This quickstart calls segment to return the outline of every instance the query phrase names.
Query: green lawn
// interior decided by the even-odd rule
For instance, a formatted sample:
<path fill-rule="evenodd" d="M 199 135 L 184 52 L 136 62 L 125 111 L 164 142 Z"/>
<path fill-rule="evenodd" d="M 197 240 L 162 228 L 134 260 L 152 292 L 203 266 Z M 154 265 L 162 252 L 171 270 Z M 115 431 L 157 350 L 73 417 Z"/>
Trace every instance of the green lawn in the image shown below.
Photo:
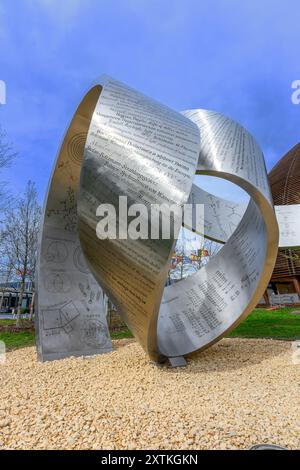
<path fill-rule="evenodd" d="M 258 338 L 270 338 L 290 340 L 300 339 L 300 315 L 292 313 L 295 308 L 289 308 L 285 307 L 275 311 L 267 311 L 263 309 L 254 309 L 247 319 L 242 322 L 237 328 L 228 335 L 230 337 Z M 0 332 L 0 339 L 6 343 L 7 350 L 10 350 L 22 347 L 34 345 L 34 332 L 30 331 L 10 332 Z M 123 330 L 111 332 L 112 339 L 132 338 L 132 333 L 126 327 Z M 5 325 L 14 324 L 15 322 L 11 320 L 0 320 L 0 325 Z"/>
<path fill-rule="evenodd" d="M 284 307 L 275 311 L 268 311 L 264 309 L 254 309 L 252 313 L 234 330 L 227 336 L 229 337 L 260 338 L 273 338 L 289 340 L 300 339 L 300 315 L 291 313 L 297 308 Z M 112 334 L 112 339 L 132 338 L 132 334 L 128 329 L 124 328 L 124 329 Z"/>
<path fill-rule="evenodd" d="M 9 325 L 15 326 L 16 324 L 16 320 L 14 319 L 15 320 L 9 319 L 1 319 L 0 317 L 0 326 Z M 27 320 L 22 318 L 21 317 L 20 322 L 22 326 L 22 323 L 26 324 L 29 321 Z"/>
<path fill-rule="evenodd" d="M 234 330 L 227 336 L 232 337 L 257 338 L 272 338 L 292 340 L 296 339 L 300 339 L 300 314 L 293 314 L 292 312 L 299 309 L 290 307 L 286 307 L 277 310 L 267 311 L 264 309 L 256 309 Z"/>
<path fill-rule="evenodd" d="M 33 331 L 29 330 L 22 330 L 18 332 L 10 332 L 0 331 L 0 340 L 5 342 L 6 348 L 7 351 L 27 346 L 31 346 L 35 344 L 35 336 Z M 0 326 L 15 326 L 16 322 L 15 320 L 8 320 L 0 319 Z M 26 324 L 26 320 L 20 318 L 21 326 L 23 322 Z"/>
<path fill-rule="evenodd" d="M 111 332 L 111 338 L 113 339 L 117 339 L 132 338 L 133 336 L 133 335 L 130 330 L 125 327 L 124 329 L 116 331 Z"/>
<path fill-rule="evenodd" d="M 15 333 L 7 332 L 0 332 L 0 340 L 4 342 L 6 346 L 7 351 L 11 350 L 28 346 L 32 346 L 36 343 L 35 342 L 34 332 L 30 331 L 23 331 L 19 332 L 13 332 Z M 1 325 L 2 321 L 0 321 Z"/>
<path fill-rule="evenodd" d="M 254 309 L 252 313 L 234 330 L 227 337 L 260 338 L 270 338 L 290 340 L 300 339 L 300 315 L 291 313 L 297 308 L 293 307 L 287 307 L 276 310 L 270 311 L 263 309 Z M 124 329 L 114 333 L 111 335 L 113 339 L 132 338 L 132 334 L 128 329 L 124 328 Z"/>

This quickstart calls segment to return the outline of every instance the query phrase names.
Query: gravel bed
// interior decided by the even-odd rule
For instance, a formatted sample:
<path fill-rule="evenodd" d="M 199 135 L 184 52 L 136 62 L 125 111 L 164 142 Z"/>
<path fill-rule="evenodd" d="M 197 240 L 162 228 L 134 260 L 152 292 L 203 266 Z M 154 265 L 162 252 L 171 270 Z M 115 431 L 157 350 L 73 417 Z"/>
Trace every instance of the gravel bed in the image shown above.
<path fill-rule="evenodd" d="M 268 442 L 293 449 L 300 448 L 300 366 L 292 363 L 291 343 L 282 341 L 245 339 L 225 339 L 204 352 L 191 355 L 186 368 L 172 369 L 151 364 L 138 344 L 133 340 L 122 340 L 114 341 L 115 350 L 111 353 L 87 358 L 73 358 L 41 364 L 37 362 L 35 349 L 31 347 L 9 352 L 5 363 L 0 365 L 1 398 L 0 403 L 0 448 L 13 449 L 227 449 L 246 449 L 255 444 Z"/>

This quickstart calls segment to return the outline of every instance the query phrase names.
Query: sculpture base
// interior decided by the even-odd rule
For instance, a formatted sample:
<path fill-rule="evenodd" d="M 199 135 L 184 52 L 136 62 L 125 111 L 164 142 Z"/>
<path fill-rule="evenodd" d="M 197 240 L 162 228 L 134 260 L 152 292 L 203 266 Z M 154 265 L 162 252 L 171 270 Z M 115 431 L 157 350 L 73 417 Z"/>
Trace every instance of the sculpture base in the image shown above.
<path fill-rule="evenodd" d="M 112 352 L 114 348 L 110 347 L 105 347 L 107 348 L 98 349 L 83 351 L 78 350 L 74 351 L 69 351 L 54 353 L 49 353 L 41 354 L 38 350 L 38 360 L 41 362 L 45 362 L 63 359 L 73 357 L 81 357 L 87 359 L 92 357 L 96 357 L 98 355 Z"/>
<path fill-rule="evenodd" d="M 179 356 L 175 357 L 168 357 L 169 362 L 171 367 L 173 368 L 178 367 L 185 367 L 187 364 L 187 362 L 183 356 Z"/>

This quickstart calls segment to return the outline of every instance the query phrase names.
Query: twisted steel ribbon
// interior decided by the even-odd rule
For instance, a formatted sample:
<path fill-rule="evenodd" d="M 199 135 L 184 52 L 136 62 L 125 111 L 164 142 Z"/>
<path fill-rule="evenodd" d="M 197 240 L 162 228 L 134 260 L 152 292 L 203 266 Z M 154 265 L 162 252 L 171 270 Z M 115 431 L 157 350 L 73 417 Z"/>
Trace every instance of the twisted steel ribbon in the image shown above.
<path fill-rule="evenodd" d="M 86 95 L 77 110 L 64 139 L 52 176 L 45 206 L 40 246 L 38 284 L 37 340 L 39 357 L 44 360 L 74 355 L 90 354 L 108 351 L 111 347 L 99 285 L 105 292 L 151 359 L 158 362 L 169 358 L 172 365 L 182 364 L 181 357 L 194 351 L 204 349 L 220 339 L 250 313 L 261 297 L 272 274 L 278 247 L 278 228 L 262 152 L 251 135 L 237 123 L 217 113 L 197 110 L 178 113 L 148 98 L 123 84 L 108 77 L 103 77 Z M 231 232 L 221 235 L 226 243 L 213 259 L 194 275 L 177 283 L 165 287 L 172 255 L 178 234 L 175 230 L 168 239 L 127 239 L 125 223 L 118 212 L 120 202 L 125 195 L 129 205 L 142 204 L 149 209 L 152 204 L 170 204 L 180 208 L 195 197 L 195 189 L 192 185 L 195 173 L 216 176 L 226 179 L 243 188 L 250 196 L 249 204 Z M 120 233 L 116 239 L 100 239 L 97 235 L 97 209 L 103 203 L 115 209 Z M 210 237 L 218 240 L 217 229 L 211 227 Z M 151 218 L 149 232 L 156 231 L 157 227 Z"/>

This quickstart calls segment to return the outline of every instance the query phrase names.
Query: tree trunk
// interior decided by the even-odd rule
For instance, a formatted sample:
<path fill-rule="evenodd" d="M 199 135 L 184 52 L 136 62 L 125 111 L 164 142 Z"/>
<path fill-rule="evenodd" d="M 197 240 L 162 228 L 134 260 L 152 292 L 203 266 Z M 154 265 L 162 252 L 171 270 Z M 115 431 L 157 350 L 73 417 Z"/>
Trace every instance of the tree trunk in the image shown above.
<path fill-rule="evenodd" d="M 35 292 L 33 292 L 31 301 L 30 312 L 29 317 L 29 321 L 32 321 L 33 319 L 34 304 L 35 298 Z"/>
<path fill-rule="evenodd" d="M 20 324 L 21 312 L 22 308 L 23 296 L 25 288 L 25 279 L 22 279 L 21 282 L 20 291 L 19 295 L 17 312 L 16 317 L 16 327 L 20 327 L 21 326 Z"/>
<path fill-rule="evenodd" d="M 1 312 L 3 305 L 4 297 L 5 293 L 4 289 L 1 294 L 0 305 L 0 312 Z"/>

